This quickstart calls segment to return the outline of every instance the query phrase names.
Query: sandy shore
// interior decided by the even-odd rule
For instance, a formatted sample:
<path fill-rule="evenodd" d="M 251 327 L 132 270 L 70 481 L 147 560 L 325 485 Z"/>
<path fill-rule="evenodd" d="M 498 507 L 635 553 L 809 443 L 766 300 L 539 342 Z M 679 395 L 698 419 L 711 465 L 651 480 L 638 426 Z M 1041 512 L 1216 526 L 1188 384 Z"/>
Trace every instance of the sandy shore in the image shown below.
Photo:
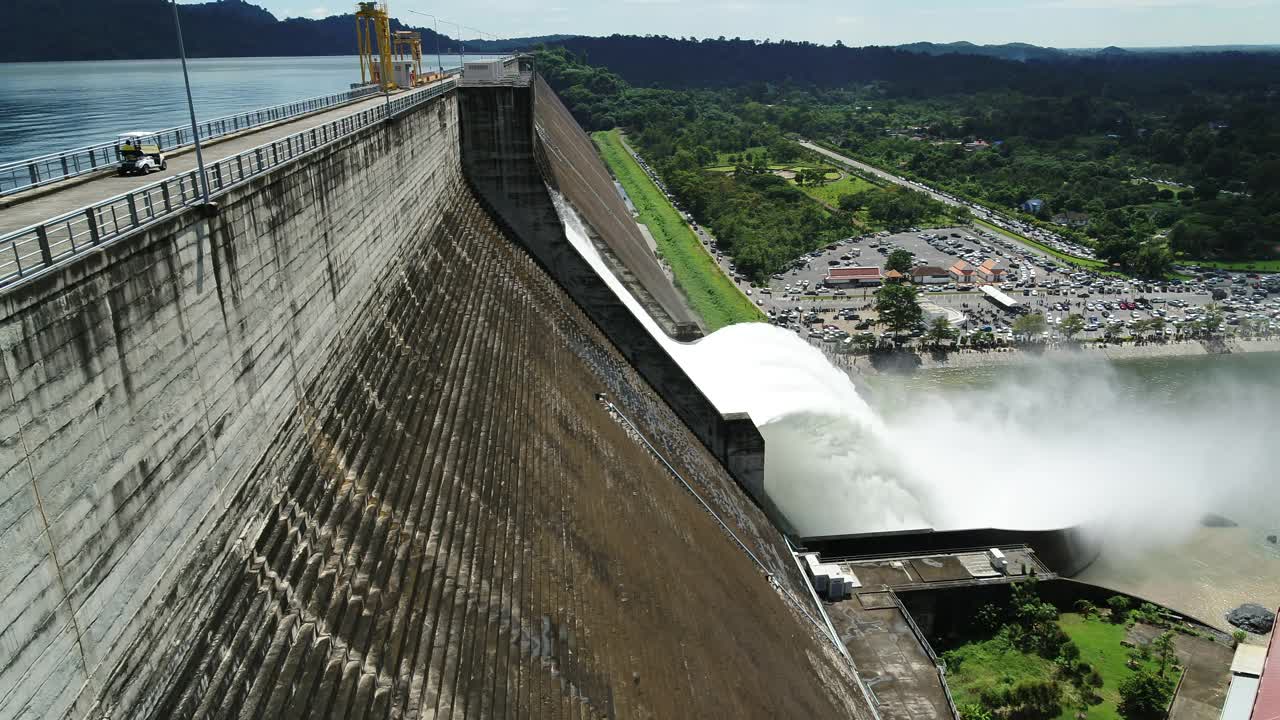
<path fill-rule="evenodd" d="M 975 351 L 965 350 L 942 353 L 906 353 L 875 357 L 861 356 L 841 358 L 841 364 L 860 374 L 871 375 L 886 372 L 904 372 L 1014 364 L 1050 360 L 1067 360 L 1093 357 L 1114 360 L 1238 353 L 1267 352 L 1280 352 L 1280 340 L 1254 340 L 1232 339 L 1224 342 L 1223 346 L 1211 348 L 1199 341 L 1186 341 L 1161 344 L 1097 346 L 1093 345 L 1048 347 L 1032 351 L 1012 348 L 994 351 Z"/>

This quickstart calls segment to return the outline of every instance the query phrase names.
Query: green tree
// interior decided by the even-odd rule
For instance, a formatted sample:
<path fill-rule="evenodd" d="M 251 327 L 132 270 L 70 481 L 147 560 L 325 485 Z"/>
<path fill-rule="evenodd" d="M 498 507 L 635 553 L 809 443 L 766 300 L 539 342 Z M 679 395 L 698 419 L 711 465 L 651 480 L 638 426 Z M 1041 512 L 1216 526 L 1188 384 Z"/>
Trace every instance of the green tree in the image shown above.
<path fill-rule="evenodd" d="M 1152 647 L 1160 662 L 1159 676 L 1164 678 L 1169 659 L 1173 656 L 1174 649 L 1174 633 L 1171 631 L 1166 631 L 1152 641 Z"/>
<path fill-rule="evenodd" d="M 927 339 L 934 345 L 940 345 L 944 342 L 953 340 L 956 336 L 956 332 L 947 318 L 943 317 L 937 317 L 930 325 L 926 335 Z"/>
<path fill-rule="evenodd" d="M 1221 308 L 1216 304 L 1211 304 L 1205 307 L 1205 315 L 1202 321 L 1202 326 L 1207 334 L 1211 335 L 1215 335 L 1221 330 L 1225 317 Z"/>
<path fill-rule="evenodd" d="M 1068 640 L 1058 624 L 1058 612 L 1056 606 L 1042 600 L 1038 594 L 1037 582 L 1035 578 L 1010 585 L 1010 605 L 1013 623 L 1009 628 L 1011 638 L 1016 646 L 1025 651 L 1037 653 L 1046 658 L 1054 658 L 1061 654 L 1062 648 Z"/>
<path fill-rule="evenodd" d="M 896 249 L 891 252 L 886 259 L 885 270 L 895 270 L 904 275 L 909 275 L 914 265 L 914 255 L 908 251 L 903 249 Z"/>
<path fill-rule="evenodd" d="M 876 299 L 875 308 L 881 322 L 886 325 L 896 334 L 903 334 L 916 327 L 922 321 L 923 313 L 919 305 L 916 290 L 913 286 L 906 284 L 888 284 L 879 289 L 875 295 Z"/>
<path fill-rule="evenodd" d="M 1151 331 L 1156 335 L 1163 338 L 1166 326 L 1166 322 L 1164 318 L 1158 316 L 1151 319 L 1150 326 Z"/>
<path fill-rule="evenodd" d="M 1120 702 L 1116 708 L 1124 720 L 1157 720 L 1164 718 L 1172 693 L 1171 683 L 1169 679 L 1158 676 L 1143 668 L 1121 682 L 1119 688 Z"/>
<path fill-rule="evenodd" d="M 993 720 L 993 715 L 991 711 L 976 703 L 971 703 L 962 705 L 958 709 L 961 720 Z"/>
<path fill-rule="evenodd" d="M 1161 243 L 1147 242 L 1141 246 L 1130 260 L 1128 270 L 1142 277 L 1153 278 L 1161 278 L 1168 274 L 1172 268 L 1173 258 L 1167 246 Z"/>
<path fill-rule="evenodd" d="M 1084 318 L 1079 313 L 1072 313 L 1063 319 L 1059 327 L 1063 335 L 1070 339 L 1083 330 L 1086 324 Z"/>
<path fill-rule="evenodd" d="M 859 192 L 841 195 L 838 202 L 840 209 L 847 212 L 855 212 L 867 207 L 874 191 L 869 190 Z"/>
<path fill-rule="evenodd" d="M 1129 611 L 1131 607 L 1131 602 L 1128 597 L 1120 595 L 1115 595 L 1108 599 L 1107 604 L 1111 611 L 1111 621 L 1118 624 L 1127 621 Z"/>
<path fill-rule="evenodd" d="M 1033 338 L 1038 337 L 1047 327 L 1047 322 L 1043 314 L 1039 313 L 1033 313 L 1020 316 L 1013 322 L 1013 329 L 1015 333 L 1027 336 Z"/>

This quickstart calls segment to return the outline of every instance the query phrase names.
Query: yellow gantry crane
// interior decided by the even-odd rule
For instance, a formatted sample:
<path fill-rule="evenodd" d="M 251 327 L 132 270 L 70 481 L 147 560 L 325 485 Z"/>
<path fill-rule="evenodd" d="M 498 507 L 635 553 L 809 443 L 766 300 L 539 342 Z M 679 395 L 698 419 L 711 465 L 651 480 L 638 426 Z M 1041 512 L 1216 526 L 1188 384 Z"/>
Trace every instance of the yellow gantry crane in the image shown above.
<path fill-rule="evenodd" d="M 412 63 L 413 71 L 411 76 L 415 79 L 415 84 L 421 84 L 425 82 L 422 70 L 422 46 L 420 32 L 403 30 L 394 33 L 392 43 L 393 53 L 397 62 L 408 61 Z"/>
<path fill-rule="evenodd" d="M 396 89 L 392 69 L 392 49 L 389 14 L 386 2 L 359 2 L 356 14 L 358 47 L 360 60 L 362 83 L 376 83 L 385 91 Z M 375 47 L 378 56 L 375 60 Z"/>

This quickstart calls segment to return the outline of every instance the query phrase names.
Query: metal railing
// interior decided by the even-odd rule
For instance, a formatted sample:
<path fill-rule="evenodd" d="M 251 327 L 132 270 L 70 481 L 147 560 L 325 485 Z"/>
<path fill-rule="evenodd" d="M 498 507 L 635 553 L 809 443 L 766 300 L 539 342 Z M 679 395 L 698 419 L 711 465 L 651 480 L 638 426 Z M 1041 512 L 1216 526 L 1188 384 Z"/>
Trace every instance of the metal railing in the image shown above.
<path fill-rule="evenodd" d="M 36 274 L 85 251 L 120 237 L 201 202 L 197 171 L 193 170 L 99 202 L 0 237 L 0 288 Z M 451 77 L 432 86 L 389 98 L 387 102 L 216 161 L 206 167 L 206 176 L 211 196 L 217 196 L 234 186 L 323 146 L 405 112 L 454 88 L 458 79 Z"/>
<path fill-rule="evenodd" d="M 120 161 L 116 142 L 105 142 L 93 145 L 23 160 L 0 164 L 0 196 L 6 195 L 93 172 L 112 168 Z M 376 86 L 371 85 L 335 94 L 302 100 L 205 121 L 198 126 L 201 140 L 213 139 L 256 127 L 343 105 L 350 102 L 378 94 L 381 90 Z M 189 125 L 161 130 L 156 133 L 160 150 L 169 151 L 192 144 L 192 133 Z"/>

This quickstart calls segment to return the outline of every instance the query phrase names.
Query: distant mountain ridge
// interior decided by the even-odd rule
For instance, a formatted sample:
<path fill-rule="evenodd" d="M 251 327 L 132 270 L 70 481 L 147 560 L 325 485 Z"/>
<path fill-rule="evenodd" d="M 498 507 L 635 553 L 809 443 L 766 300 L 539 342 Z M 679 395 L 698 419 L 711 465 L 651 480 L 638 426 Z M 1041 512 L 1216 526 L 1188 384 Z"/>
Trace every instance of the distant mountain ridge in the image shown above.
<path fill-rule="evenodd" d="M 169 0 L 0 0 L 0 15 L 10 19 L 0 30 L 0 62 L 175 58 L 176 42 Z M 355 21 L 351 13 L 319 19 L 299 18 L 278 19 L 266 9 L 241 0 L 217 0 L 210 2 L 178 5 L 187 53 L 190 57 L 227 57 L 343 55 L 356 54 Z M 457 53 L 460 44 L 469 52 L 506 52 L 569 39 L 572 35 L 555 35 L 488 41 L 453 38 L 425 27 L 414 27 L 393 19 L 392 30 L 411 29 L 421 32 L 425 54 L 434 54 L 438 45 L 443 53 Z M 49 43 L 50 29 L 55 29 L 60 42 Z"/>
<path fill-rule="evenodd" d="M 1016 42 L 1003 44 L 981 45 L 966 41 L 947 43 L 918 42 L 893 46 L 897 49 L 913 53 L 937 56 L 958 54 L 980 56 L 1020 62 L 1035 61 L 1056 61 L 1085 56 L 1120 57 L 1139 54 L 1198 54 L 1232 52 L 1257 53 L 1280 53 L 1280 45 L 1245 45 L 1148 47 L 1128 48 L 1113 46 L 1102 48 L 1056 48 Z"/>
<path fill-rule="evenodd" d="M 0 16 L 10 19 L 0 30 L 0 62 L 133 59 L 170 58 L 177 55 L 169 0 L 0 0 Z M 265 9 L 244 0 L 212 0 L 207 2 L 179 5 L 187 53 L 194 57 L 306 56 L 355 54 L 354 18 L 350 13 L 321 18 L 278 18 Z M 1120 57 L 1145 54 L 1202 54 L 1228 52 L 1280 53 L 1280 46 L 1207 46 L 1150 48 L 1059 49 L 1018 42 L 987 46 L 962 41 L 950 43 L 916 42 L 891 48 L 918 55 L 969 55 L 1016 62 L 1069 60 L 1082 57 Z M 456 53 L 462 45 L 469 51 L 492 53 L 529 49 L 541 44 L 566 44 L 584 36 L 562 34 L 494 40 L 456 39 L 427 27 L 416 27 L 393 18 L 393 29 L 417 29 L 422 35 L 425 53 L 434 54 L 437 47 L 444 53 Z M 746 39 L 738 49 L 765 44 Z M 50 28 L 55 29 L 58 42 L 49 42 Z M 814 45 L 783 41 L 783 45 Z"/>
<path fill-rule="evenodd" d="M 1015 61 L 1042 60 L 1059 60 L 1071 56 L 1067 52 L 1054 48 L 1042 47 L 1024 43 L 1010 43 L 998 45 L 979 45 L 966 41 L 941 44 L 928 42 L 919 42 L 896 46 L 897 49 L 919 54 L 938 55 L 960 54 L 982 56 Z"/>

